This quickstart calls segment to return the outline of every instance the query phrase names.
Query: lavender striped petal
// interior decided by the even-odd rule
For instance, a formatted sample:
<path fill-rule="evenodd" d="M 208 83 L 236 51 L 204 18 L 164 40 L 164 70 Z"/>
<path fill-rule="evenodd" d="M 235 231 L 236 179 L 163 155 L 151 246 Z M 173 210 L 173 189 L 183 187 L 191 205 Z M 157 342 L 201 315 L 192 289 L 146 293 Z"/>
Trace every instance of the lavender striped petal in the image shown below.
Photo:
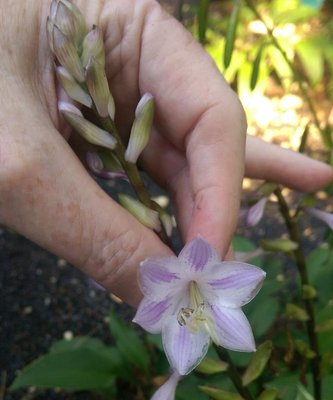
<path fill-rule="evenodd" d="M 213 319 L 215 320 L 215 331 L 216 335 L 219 340 L 217 344 L 231 350 L 243 352 L 251 352 L 256 351 L 252 330 L 248 321 L 241 309 L 233 309 L 221 306 L 212 306 L 211 310 Z"/>
<path fill-rule="evenodd" d="M 142 327 L 142 328 L 151 333 L 160 333 L 162 329 L 163 317 L 164 319 L 170 310 L 172 303 L 171 298 L 167 298 L 160 302 L 153 302 L 147 299 L 143 299 L 140 304 L 137 311 L 133 321 Z"/>
<path fill-rule="evenodd" d="M 207 353 L 209 342 L 209 336 L 204 329 L 192 334 L 185 326 L 180 326 L 175 315 L 171 315 L 165 319 L 162 330 L 162 336 L 165 353 L 172 368 L 181 375 L 187 375 L 198 365 Z"/>
<path fill-rule="evenodd" d="M 149 259 L 145 260 L 140 266 L 139 284 L 144 295 L 148 297 L 151 300 L 157 302 L 161 301 L 167 297 L 174 294 L 178 289 L 181 282 L 178 271 L 179 267 L 179 263 L 176 257 L 163 257 L 165 258 Z"/>
<path fill-rule="evenodd" d="M 179 255 L 179 259 L 189 265 L 197 271 L 197 272 L 202 271 L 207 264 L 211 260 L 215 261 L 219 260 L 217 254 L 210 244 L 202 238 L 198 237 L 193 240 L 186 245 L 183 249 Z"/>
<path fill-rule="evenodd" d="M 216 304 L 217 301 L 227 307 L 237 308 L 243 306 L 253 299 L 260 289 L 266 274 L 262 269 L 245 263 L 237 262 L 224 262 L 210 266 L 205 275 L 205 282 L 200 283 L 200 288 L 206 299 L 211 304 Z"/>

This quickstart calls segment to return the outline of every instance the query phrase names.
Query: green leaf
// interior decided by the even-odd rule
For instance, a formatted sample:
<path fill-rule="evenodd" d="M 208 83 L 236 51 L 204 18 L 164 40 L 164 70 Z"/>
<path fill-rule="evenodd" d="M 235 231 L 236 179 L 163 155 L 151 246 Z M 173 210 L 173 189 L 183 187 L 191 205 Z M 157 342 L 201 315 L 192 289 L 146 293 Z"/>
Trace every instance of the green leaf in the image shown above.
<path fill-rule="evenodd" d="M 199 390 L 208 395 L 213 399 L 218 400 L 243 400 L 243 399 L 239 394 L 225 391 L 224 390 L 213 387 L 207 386 L 199 386 Z"/>
<path fill-rule="evenodd" d="M 227 363 L 220 360 L 216 360 L 206 357 L 196 368 L 195 370 L 200 373 L 205 374 L 213 374 L 226 371 L 228 369 L 228 365 Z"/>
<path fill-rule="evenodd" d="M 239 12 L 241 4 L 240 0 L 236 0 L 229 20 L 227 29 L 225 45 L 224 54 L 224 67 L 227 68 L 230 64 L 233 52 L 235 39 L 236 37 L 236 33 L 239 17 Z"/>
<path fill-rule="evenodd" d="M 114 376 L 121 375 L 122 365 L 122 360 L 117 349 L 108 347 L 99 342 L 95 339 L 91 340 L 78 339 L 66 342 L 62 341 L 52 347 L 52 352 L 40 357 L 25 368 L 12 384 L 11 390 L 29 386 L 35 386 L 41 388 L 51 388 L 58 387 L 70 390 L 106 390 L 113 386 L 114 382 Z"/>
<path fill-rule="evenodd" d="M 317 84 L 323 78 L 324 68 L 324 60 L 321 48 L 320 48 L 316 42 L 311 41 L 311 39 L 305 39 L 297 44 L 296 51 L 301 61 L 304 68 L 305 72 L 313 86 Z"/>
<path fill-rule="evenodd" d="M 255 298 L 247 307 L 247 311 L 246 312 L 248 316 L 254 333 L 257 338 L 263 335 L 273 324 L 277 315 L 279 310 L 279 306 L 278 302 L 275 298 L 269 297 L 264 296 L 259 294 L 260 297 Z M 265 282 L 264 285 L 265 288 Z"/>
<path fill-rule="evenodd" d="M 242 385 L 246 386 L 253 381 L 259 377 L 262 373 L 269 360 L 273 348 L 272 341 L 266 341 L 258 347 L 257 351 L 253 356 L 251 360 L 249 365 L 243 375 L 242 380 Z"/>
<path fill-rule="evenodd" d="M 258 81 L 258 77 L 260 72 L 260 68 L 263 50 L 266 44 L 267 43 L 262 43 L 259 48 L 253 64 L 253 67 L 251 77 L 250 86 L 251 90 L 254 90 L 256 86 Z"/>
<path fill-rule="evenodd" d="M 298 384 L 297 391 L 297 395 L 295 400 L 315 400 L 312 394 L 310 394 L 307 390 L 302 384 Z"/>
<path fill-rule="evenodd" d="M 133 330 L 122 321 L 112 312 L 109 316 L 109 322 L 110 330 L 116 342 L 117 347 L 124 358 L 129 362 L 140 368 L 142 371 L 147 372 L 149 364 L 149 357 L 146 349 L 143 344 L 142 340 L 138 337 L 134 330 Z"/>
<path fill-rule="evenodd" d="M 257 400 L 275 400 L 278 396 L 279 393 L 277 389 L 273 388 L 268 388 L 261 392 Z"/>
<path fill-rule="evenodd" d="M 198 19 L 198 31 L 199 39 L 200 43 L 204 44 L 205 42 L 208 16 L 209 0 L 199 0 L 198 9 L 198 15 L 197 13 Z"/>

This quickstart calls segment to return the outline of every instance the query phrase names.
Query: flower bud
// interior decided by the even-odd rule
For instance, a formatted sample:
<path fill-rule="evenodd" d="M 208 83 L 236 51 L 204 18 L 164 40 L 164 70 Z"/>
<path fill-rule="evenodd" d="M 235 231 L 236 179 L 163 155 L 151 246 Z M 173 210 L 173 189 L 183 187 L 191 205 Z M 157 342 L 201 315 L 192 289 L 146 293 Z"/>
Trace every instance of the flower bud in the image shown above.
<path fill-rule="evenodd" d="M 174 400 L 175 398 L 175 394 L 177 385 L 181 377 L 177 372 L 174 372 L 164 384 L 156 391 L 151 399 L 152 400 Z"/>
<path fill-rule="evenodd" d="M 305 309 L 302 308 L 295 304 L 289 303 L 286 306 L 286 315 L 290 317 L 292 319 L 300 321 L 308 321 L 309 319 L 309 317 Z"/>
<path fill-rule="evenodd" d="M 117 178 L 126 179 L 128 179 L 127 178 L 126 174 L 122 171 L 118 171 L 116 172 L 107 170 L 104 165 L 102 160 L 99 156 L 97 152 L 89 152 L 86 154 L 86 158 L 87 164 L 91 172 L 96 176 L 102 179 L 108 180 L 112 180 Z"/>
<path fill-rule="evenodd" d="M 95 25 L 92 30 L 86 35 L 83 41 L 81 59 L 83 65 L 85 68 L 92 57 L 94 59 L 105 68 L 105 54 L 103 38 L 102 32 L 100 28 Z"/>
<path fill-rule="evenodd" d="M 253 227 L 257 225 L 262 218 L 267 201 L 267 197 L 263 197 L 250 208 L 247 214 L 246 221 L 246 225 L 249 227 Z"/>
<path fill-rule="evenodd" d="M 149 138 L 152 127 L 153 120 L 154 114 L 154 100 L 151 94 L 146 93 L 141 99 L 136 109 L 135 118 L 131 131 L 128 145 L 125 154 L 125 160 L 134 164 L 136 163 L 139 156 L 148 143 Z"/>
<path fill-rule="evenodd" d="M 50 15 L 49 17 L 52 24 L 58 27 L 59 30 L 71 41 L 74 46 L 78 49 L 80 48 L 84 37 L 87 31 L 87 29 L 84 16 L 80 11 L 71 1 L 65 0 L 53 0 L 50 7 Z"/>
<path fill-rule="evenodd" d="M 90 94 L 94 102 L 98 112 L 100 116 L 106 118 L 109 114 L 109 103 L 111 95 L 109 88 L 107 79 L 105 73 L 104 66 L 96 61 L 92 56 L 87 63 L 86 70 L 86 81 L 88 88 Z"/>
<path fill-rule="evenodd" d="M 68 103 L 63 102 L 59 102 L 58 106 L 60 111 L 69 125 L 90 143 L 96 145 L 111 149 L 111 150 L 115 148 L 117 143 L 115 138 L 108 132 L 98 127 L 87 120 L 83 116 L 81 112 L 74 106 Z"/>
<path fill-rule="evenodd" d="M 195 371 L 200 372 L 198 373 L 206 374 L 208 375 L 226 371 L 228 369 L 228 365 L 226 362 L 219 360 L 212 359 L 208 357 L 205 357 L 200 364 L 196 367 Z"/>
<path fill-rule="evenodd" d="M 273 239 L 271 240 L 262 240 L 261 242 L 261 246 L 265 251 L 278 252 L 288 253 L 297 249 L 299 245 L 297 245 L 299 244 L 288 239 Z"/>
<path fill-rule="evenodd" d="M 162 224 L 164 228 L 166 234 L 170 239 L 172 235 L 173 225 L 173 218 L 164 210 L 159 213 L 159 217 Z"/>
<path fill-rule="evenodd" d="M 55 55 L 61 65 L 79 82 L 84 82 L 84 70 L 81 64 L 81 61 L 79 57 L 78 52 L 75 46 L 59 28 L 55 24 L 52 29 L 53 49 Z"/>
<path fill-rule="evenodd" d="M 154 231 L 159 232 L 161 229 L 158 212 L 155 211 L 147 207 L 140 202 L 124 194 L 119 194 L 119 201 L 121 205 L 125 208 L 140 222 L 147 227 L 154 230 Z"/>
<path fill-rule="evenodd" d="M 328 225 L 331 230 L 333 230 L 333 214 L 314 208 L 309 207 L 305 207 L 304 210 L 306 213 L 322 221 Z"/>
<path fill-rule="evenodd" d="M 88 94 L 84 90 L 75 80 L 69 72 L 62 66 L 56 67 L 57 76 L 62 86 L 70 98 L 88 107 L 92 107 L 92 100 Z"/>
<path fill-rule="evenodd" d="M 263 372 L 270 358 L 273 347 L 272 342 L 268 340 L 261 344 L 258 348 L 256 352 L 253 356 L 249 364 L 242 377 L 242 382 L 243 386 L 247 386 L 250 383 L 257 379 Z"/>

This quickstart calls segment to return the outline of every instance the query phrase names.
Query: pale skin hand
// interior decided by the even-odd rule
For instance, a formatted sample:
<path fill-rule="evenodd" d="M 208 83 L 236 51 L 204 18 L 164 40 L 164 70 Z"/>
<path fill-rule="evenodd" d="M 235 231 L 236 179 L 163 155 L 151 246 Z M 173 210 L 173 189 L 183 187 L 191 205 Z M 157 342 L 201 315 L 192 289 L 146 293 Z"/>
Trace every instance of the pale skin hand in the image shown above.
<path fill-rule="evenodd" d="M 84 169 L 62 135 L 63 131 L 57 116 L 57 99 L 52 70 L 52 62 L 46 42 L 45 27 L 48 6 L 44 0 L 33 1 L 1 0 L 0 12 L 0 222 L 10 227 L 77 266 L 110 290 L 135 306 L 141 297 L 136 278 L 138 264 L 147 257 L 172 253 L 151 231 L 142 226 L 103 192 Z M 150 143 L 141 160 L 142 164 L 152 177 L 167 188 L 174 200 L 180 229 L 185 242 L 199 234 L 206 238 L 224 255 L 226 251 L 237 220 L 241 182 L 244 168 L 243 158 L 246 126 L 243 111 L 235 95 L 229 88 L 209 58 L 187 32 L 152 0 L 114 0 L 110 2 L 82 0 L 78 4 L 91 23 L 97 23 L 104 29 L 107 49 L 107 72 L 117 106 L 117 120 L 122 132 L 127 132 L 139 97 L 146 92 L 152 93 L 157 101 L 156 125 Z M 327 184 L 333 178 L 331 168 L 300 155 L 285 151 L 252 138 L 247 138 L 245 172 L 252 177 L 278 181 L 299 190 L 313 191 Z"/>

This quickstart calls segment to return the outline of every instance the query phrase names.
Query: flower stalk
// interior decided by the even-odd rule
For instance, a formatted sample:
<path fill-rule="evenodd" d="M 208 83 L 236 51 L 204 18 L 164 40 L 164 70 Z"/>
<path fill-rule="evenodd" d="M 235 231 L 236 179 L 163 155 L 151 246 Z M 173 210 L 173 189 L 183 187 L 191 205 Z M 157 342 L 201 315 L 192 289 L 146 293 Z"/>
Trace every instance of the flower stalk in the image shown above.
<path fill-rule="evenodd" d="M 295 259 L 301 282 L 303 288 L 310 286 L 307 270 L 304 252 L 300 243 L 300 238 L 296 218 L 291 216 L 289 208 L 280 188 L 277 188 L 274 192 L 279 204 L 280 211 L 284 219 L 291 240 L 299 244 L 297 248 L 292 251 Z M 320 366 L 321 357 L 319 351 L 319 346 L 317 334 L 315 328 L 315 318 L 312 298 L 303 297 L 304 306 L 309 318 L 305 322 L 311 350 L 316 354 L 311 361 L 311 365 L 315 400 L 321 400 L 321 389 Z"/>
<path fill-rule="evenodd" d="M 251 393 L 247 387 L 243 386 L 242 382 L 242 378 L 232 360 L 227 350 L 222 347 L 218 346 L 214 344 L 215 352 L 216 350 L 217 354 L 222 361 L 227 362 L 228 366 L 227 372 L 236 389 L 241 396 L 246 400 L 254 400 L 254 398 Z"/>

